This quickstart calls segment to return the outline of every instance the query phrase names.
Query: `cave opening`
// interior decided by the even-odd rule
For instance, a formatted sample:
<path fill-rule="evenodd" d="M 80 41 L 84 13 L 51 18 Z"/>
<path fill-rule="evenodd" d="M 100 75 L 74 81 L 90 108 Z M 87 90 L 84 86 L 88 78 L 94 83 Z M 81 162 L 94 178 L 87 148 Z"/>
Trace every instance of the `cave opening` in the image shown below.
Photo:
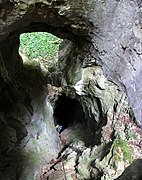
<path fill-rule="evenodd" d="M 59 96 L 57 101 L 55 102 L 54 115 L 55 124 L 63 125 L 62 126 L 63 130 L 72 126 L 75 124 L 82 123 L 82 124 L 86 122 L 87 122 L 85 118 L 85 113 L 84 115 L 83 109 L 79 101 L 66 96 L 65 94 L 61 94 L 63 95 Z"/>
<path fill-rule="evenodd" d="M 33 32 L 21 33 L 20 36 L 20 42 L 19 51 L 20 55 L 29 59 L 30 60 L 36 59 L 41 60 L 44 62 L 47 61 L 51 61 L 56 55 L 58 51 L 59 46 L 62 40 L 63 39 L 58 38 L 58 37 L 53 35 L 53 34 L 46 32 L 42 32 L 38 31 L 40 32 Z"/>
<path fill-rule="evenodd" d="M 78 42 L 81 40 L 81 45 L 83 40 L 79 33 L 75 33 L 70 27 L 70 21 L 66 23 L 66 19 L 63 15 L 61 18 L 56 18 L 57 13 L 51 10 L 51 15 L 47 13 L 47 18 L 40 18 L 36 15 L 38 7 L 36 3 L 35 6 L 29 8 L 21 19 L 13 18 L 6 26 L 5 38 L 1 42 L 0 48 L 2 56 L 1 60 L 3 67 L 1 75 L 5 81 L 1 88 L 1 93 L 4 97 L 2 100 L 2 117 L 4 120 L 4 124 L 5 130 L 2 126 L 1 139 L 1 148 L 6 156 L 2 155 L 1 167 L 5 164 L 9 168 L 4 168 L 4 176 L 1 175 L 2 179 L 13 177 L 13 179 L 24 177 L 23 179 L 33 179 L 29 177 L 36 174 L 41 164 L 41 160 L 47 162 L 51 156 L 51 154 L 55 156 L 57 152 L 58 148 L 56 140 L 58 140 L 56 133 L 52 133 L 52 126 L 54 129 L 54 125 L 52 122 L 50 126 L 46 126 L 44 119 L 46 119 L 46 115 L 44 105 L 48 105 L 44 102 L 43 104 L 44 94 L 44 88 L 42 88 L 44 80 L 49 80 L 47 79 L 43 79 L 42 73 L 37 67 L 31 68 L 29 64 L 24 66 L 18 53 L 20 42 L 20 34 L 27 32 L 34 32 L 43 31 L 50 32 L 62 38 Z M 78 121 L 83 122 L 85 119 L 81 105 L 78 101 L 62 95 L 59 99 L 56 105 L 54 114 L 58 121 L 66 128 Z M 36 57 L 31 56 L 31 52 L 37 53 L 37 51 L 30 49 L 31 51 L 27 54 L 24 55 L 31 60 L 36 58 L 40 61 L 40 57 L 34 56 Z M 37 46 L 42 47 L 38 43 L 34 44 L 35 38 L 33 38 L 30 45 L 35 48 Z M 23 53 L 26 53 L 27 44 L 31 41 L 28 41 L 23 48 Z M 24 141 L 19 142 L 19 137 L 23 137 Z M 41 9 L 44 10 L 43 3 Z M 46 52 L 49 50 L 46 46 Z M 8 83 L 9 87 L 5 87 Z M 11 105 L 8 101 L 12 101 Z M 15 19 L 15 22 L 11 22 Z M 54 20 L 55 18 L 55 22 L 51 22 Z M 49 45 L 47 41 L 46 45 Z M 38 107 L 40 111 L 37 111 Z M 63 113 L 60 115 L 60 111 Z M 41 22 L 38 23 L 39 19 Z M 6 10 L 7 13 L 10 12 Z"/>

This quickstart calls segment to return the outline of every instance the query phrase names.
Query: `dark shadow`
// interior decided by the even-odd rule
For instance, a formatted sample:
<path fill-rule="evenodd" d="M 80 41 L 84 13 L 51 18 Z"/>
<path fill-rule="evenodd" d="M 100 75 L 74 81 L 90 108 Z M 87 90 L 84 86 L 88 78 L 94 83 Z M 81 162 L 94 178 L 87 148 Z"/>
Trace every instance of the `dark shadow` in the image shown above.
<path fill-rule="evenodd" d="M 85 119 L 85 115 L 83 111 L 83 109 L 79 101 L 75 99 L 72 99 L 68 97 L 64 94 L 62 94 L 58 99 L 55 104 L 54 114 L 55 124 L 57 123 L 58 124 L 63 126 L 63 129 L 65 129 L 73 125 L 74 124 L 79 123 L 83 123 L 88 121 Z"/>
<path fill-rule="evenodd" d="M 69 97 L 68 98 L 65 94 L 61 94 L 63 95 L 59 96 L 57 101 L 55 102 L 54 115 L 55 124 L 62 125 L 62 129 L 61 132 L 63 131 L 62 135 L 63 134 L 67 134 L 64 136 L 75 137 L 75 139 L 76 139 L 84 142 L 86 147 L 93 146 L 95 143 L 95 133 L 96 131 L 89 126 L 88 121 L 88 120 L 85 116 L 82 105 L 80 103 L 77 99 L 73 99 Z"/>
<path fill-rule="evenodd" d="M 136 160 L 129 166 L 128 166 L 122 174 L 121 176 L 120 176 L 116 179 L 114 180 L 142 180 L 142 169 L 141 171 L 142 163 L 142 159 L 138 159 Z"/>

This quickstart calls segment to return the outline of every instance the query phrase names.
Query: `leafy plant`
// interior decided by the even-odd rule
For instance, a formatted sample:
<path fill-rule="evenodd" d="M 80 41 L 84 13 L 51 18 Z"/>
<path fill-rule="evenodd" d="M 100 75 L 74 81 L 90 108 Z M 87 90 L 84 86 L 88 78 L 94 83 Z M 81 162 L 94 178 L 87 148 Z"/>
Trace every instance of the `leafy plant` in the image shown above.
<path fill-rule="evenodd" d="M 133 152 L 134 154 L 132 147 L 130 147 L 127 141 L 119 138 L 116 138 L 114 142 L 114 148 L 115 154 L 114 152 L 116 160 L 122 159 L 121 158 L 121 153 L 119 152 L 119 148 L 121 149 L 122 153 L 123 161 L 126 162 L 126 161 L 131 162 L 133 158 Z"/>
<path fill-rule="evenodd" d="M 51 34 L 44 32 L 35 32 L 31 33 L 24 33 L 20 35 L 20 44 L 19 51 L 20 51 L 30 60 L 35 59 L 33 58 L 42 59 L 47 59 L 47 60 L 55 56 L 56 53 L 58 49 L 59 45 L 61 41 L 61 39 Z"/>

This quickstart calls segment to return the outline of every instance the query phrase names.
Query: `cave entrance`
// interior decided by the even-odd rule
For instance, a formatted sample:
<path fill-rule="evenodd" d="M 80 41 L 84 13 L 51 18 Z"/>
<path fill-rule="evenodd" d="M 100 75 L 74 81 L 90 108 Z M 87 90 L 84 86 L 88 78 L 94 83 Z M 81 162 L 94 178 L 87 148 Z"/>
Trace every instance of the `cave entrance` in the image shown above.
<path fill-rule="evenodd" d="M 54 113 L 55 124 L 57 124 L 62 125 L 63 129 L 63 130 L 73 125 L 78 123 L 82 123 L 86 122 L 85 115 L 83 111 L 83 109 L 79 101 L 66 96 L 67 95 L 63 94 L 62 95 L 58 97 L 58 99 L 55 104 Z"/>
<path fill-rule="evenodd" d="M 32 32 L 30 33 L 22 33 L 20 36 L 20 42 L 19 53 L 26 57 L 30 60 L 36 59 L 45 61 L 49 61 L 52 60 L 57 53 L 58 51 L 59 45 L 61 42 L 63 40 L 49 33 L 45 32 Z"/>
<path fill-rule="evenodd" d="M 83 110 L 83 108 L 79 101 L 76 99 L 71 98 L 67 96 L 64 94 L 62 94 L 62 95 L 58 97 L 58 99 L 55 103 L 54 108 L 54 112 L 53 116 L 54 116 L 55 125 L 57 124 L 62 126 L 61 137 L 62 137 L 68 141 L 67 139 L 70 138 L 74 141 L 74 140 L 81 141 L 85 144 L 86 147 L 93 146 L 95 143 L 94 137 L 95 131 L 92 131 L 92 128 L 89 127 L 88 121 Z"/>

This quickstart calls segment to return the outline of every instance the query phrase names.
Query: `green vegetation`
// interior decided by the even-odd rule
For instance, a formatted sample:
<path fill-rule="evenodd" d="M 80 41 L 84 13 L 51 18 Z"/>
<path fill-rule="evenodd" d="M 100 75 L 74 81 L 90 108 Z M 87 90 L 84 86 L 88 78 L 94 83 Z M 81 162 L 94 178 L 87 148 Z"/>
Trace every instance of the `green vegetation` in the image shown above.
<path fill-rule="evenodd" d="M 125 136 L 128 141 L 131 140 L 137 140 L 138 139 L 138 135 L 131 129 L 131 124 L 127 124 L 125 125 L 125 129 L 124 133 L 125 131 Z"/>
<path fill-rule="evenodd" d="M 37 144 L 36 139 L 33 138 L 32 140 L 32 144 L 35 145 Z"/>
<path fill-rule="evenodd" d="M 113 145 L 114 147 L 114 155 L 116 160 L 123 160 L 124 162 L 128 161 L 130 163 L 132 162 L 133 156 L 133 151 L 132 147 L 130 147 L 127 141 L 119 138 L 116 138 Z"/>
<path fill-rule="evenodd" d="M 38 153 L 39 152 L 32 152 L 34 153 L 30 154 L 30 156 L 33 162 L 36 163 L 40 163 L 40 159 L 41 161 L 40 156 Z"/>
<path fill-rule="evenodd" d="M 44 32 L 34 32 L 32 33 L 24 33 L 20 35 L 20 44 L 19 51 L 23 54 L 30 60 L 35 59 L 33 58 L 39 59 L 43 59 L 47 60 L 55 56 L 55 55 L 62 40 L 51 34 Z"/>

